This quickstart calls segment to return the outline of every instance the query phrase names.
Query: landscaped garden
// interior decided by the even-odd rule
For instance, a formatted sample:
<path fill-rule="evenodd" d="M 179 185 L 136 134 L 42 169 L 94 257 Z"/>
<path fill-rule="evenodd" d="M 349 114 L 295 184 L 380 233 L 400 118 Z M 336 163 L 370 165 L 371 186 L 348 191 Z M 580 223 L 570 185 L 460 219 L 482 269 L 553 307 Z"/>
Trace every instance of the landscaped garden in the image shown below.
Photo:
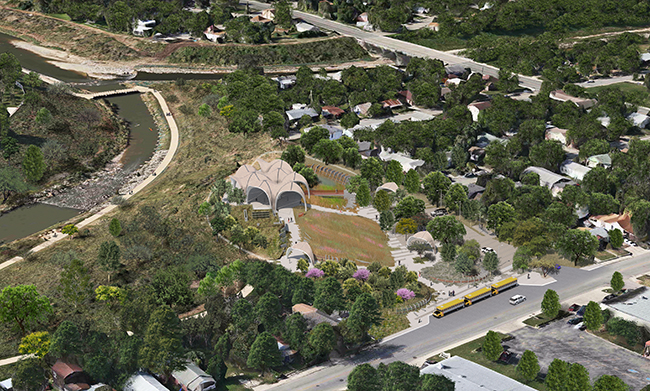
<path fill-rule="evenodd" d="M 363 217 L 344 215 L 311 210 L 306 213 L 301 208 L 293 210 L 296 216 L 296 222 L 300 228 L 302 239 L 308 242 L 317 258 L 323 258 L 327 256 L 337 258 L 347 258 L 365 266 L 374 261 L 378 262 L 383 266 L 393 266 L 394 262 L 387 241 L 386 235 L 376 222 Z"/>

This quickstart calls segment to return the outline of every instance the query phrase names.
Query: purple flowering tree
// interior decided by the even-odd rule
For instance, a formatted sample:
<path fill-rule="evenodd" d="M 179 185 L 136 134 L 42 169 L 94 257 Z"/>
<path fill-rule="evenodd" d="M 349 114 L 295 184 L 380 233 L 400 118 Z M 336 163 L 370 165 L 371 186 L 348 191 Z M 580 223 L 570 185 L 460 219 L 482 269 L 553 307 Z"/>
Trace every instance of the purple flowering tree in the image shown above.
<path fill-rule="evenodd" d="M 415 293 L 414 292 L 410 290 L 405 288 L 400 288 L 402 289 L 398 289 L 395 293 L 405 301 L 412 299 L 415 297 Z"/>
<path fill-rule="evenodd" d="M 365 269 L 359 269 L 353 274 L 353 278 L 360 281 L 365 281 L 369 278 L 370 272 L 369 270 Z"/>
<path fill-rule="evenodd" d="M 321 270 L 317 268 L 312 268 L 306 273 L 305 277 L 310 278 L 319 278 L 323 277 L 325 273 Z"/>

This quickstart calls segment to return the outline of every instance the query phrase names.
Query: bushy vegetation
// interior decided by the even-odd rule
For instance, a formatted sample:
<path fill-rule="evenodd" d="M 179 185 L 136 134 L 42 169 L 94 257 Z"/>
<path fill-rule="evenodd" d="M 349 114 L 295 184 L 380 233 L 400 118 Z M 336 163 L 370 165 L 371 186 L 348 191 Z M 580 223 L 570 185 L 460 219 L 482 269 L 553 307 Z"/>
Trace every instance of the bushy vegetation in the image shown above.
<path fill-rule="evenodd" d="M 341 38 L 286 45 L 242 46 L 217 46 L 183 47 L 178 49 L 169 56 L 169 61 L 173 63 L 196 64 L 204 64 L 217 66 L 234 65 L 240 64 L 243 60 L 252 61 L 259 65 L 309 64 L 318 63 L 348 61 L 361 59 L 367 56 L 365 50 L 360 47 L 353 38 L 345 37 Z"/>

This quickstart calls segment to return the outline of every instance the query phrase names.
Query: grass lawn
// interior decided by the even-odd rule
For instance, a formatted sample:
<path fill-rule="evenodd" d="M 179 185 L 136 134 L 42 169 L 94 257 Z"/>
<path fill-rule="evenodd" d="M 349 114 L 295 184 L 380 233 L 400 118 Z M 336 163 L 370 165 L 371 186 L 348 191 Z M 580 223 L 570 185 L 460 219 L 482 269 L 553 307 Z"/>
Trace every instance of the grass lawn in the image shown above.
<path fill-rule="evenodd" d="M 248 227 L 257 227 L 263 235 L 267 238 L 268 242 L 267 248 L 257 247 L 251 250 L 257 254 L 273 259 L 279 258 L 282 254 L 282 250 L 279 243 L 280 239 L 279 231 L 282 226 L 278 224 L 277 225 L 278 219 L 271 214 L 269 218 L 263 219 L 252 219 L 253 206 L 249 205 L 239 205 L 231 208 L 231 215 L 237 219 L 244 229 Z M 244 214 L 245 209 L 247 211 L 248 217 L 248 221 L 245 221 Z"/>
<path fill-rule="evenodd" d="M 347 201 L 344 197 L 328 196 L 310 196 L 307 202 L 312 205 L 322 206 L 323 207 L 335 209 L 346 209 Z"/>
<path fill-rule="evenodd" d="M 648 275 L 643 275 L 637 278 L 640 284 L 650 287 L 650 276 Z"/>
<path fill-rule="evenodd" d="M 484 336 L 475 340 L 459 346 L 446 352 L 454 356 L 459 356 L 466 359 L 488 368 L 494 371 L 523 383 L 522 378 L 517 374 L 515 365 L 499 363 L 487 360 L 481 352 L 477 352 L 476 349 L 482 346 Z M 543 382 L 536 379 L 536 380 L 525 384 L 531 387 L 540 390 L 545 391 L 546 387 Z M 503 334 L 500 334 L 502 339 L 507 336 Z M 437 357 L 433 357 L 434 360 Z"/>
<path fill-rule="evenodd" d="M 378 340 L 398 332 L 406 329 L 410 326 L 410 322 L 408 320 L 406 314 L 397 314 L 391 313 L 390 309 L 384 309 L 382 312 L 382 321 L 381 325 L 377 326 L 372 326 L 368 333 Z"/>
<path fill-rule="evenodd" d="M 617 256 L 607 251 L 600 251 L 595 254 L 596 258 L 602 261 L 613 259 Z"/>
<path fill-rule="evenodd" d="M 362 217 L 343 215 L 312 210 L 305 213 L 299 208 L 294 210 L 296 221 L 300 229 L 302 239 L 308 242 L 317 258 L 328 256 L 339 258 L 346 258 L 356 261 L 362 265 L 366 265 L 374 261 L 380 262 L 382 265 L 393 266 L 394 262 L 387 241 L 386 235 L 376 222 Z"/>
<path fill-rule="evenodd" d="M 605 86 L 594 87 L 592 88 L 588 88 L 587 91 L 594 96 L 601 91 L 608 89 L 618 89 L 627 95 L 630 95 L 636 98 L 634 103 L 639 104 L 645 106 L 650 106 L 650 94 L 645 86 L 627 82 L 622 82 L 620 83 L 616 83 Z"/>
<path fill-rule="evenodd" d="M 523 321 L 524 324 L 534 327 L 536 327 L 547 324 L 556 319 L 561 319 L 566 317 L 571 314 L 565 311 L 561 311 L 556 318 L 546 316 L 542 313 L 538 315 L 529 318 Z"/>
<path fill-rule="evenodd" d="M 619 336 L 610 335 L 607 331 L 604 330 L 595 332 L 589 331 L 592 334 L 615 344 L 622 347 L 642 355 L 644 349 L 644 345 L 642 343 L 638 343 L 634 345 L 629 345 L 623 337 Z"/>

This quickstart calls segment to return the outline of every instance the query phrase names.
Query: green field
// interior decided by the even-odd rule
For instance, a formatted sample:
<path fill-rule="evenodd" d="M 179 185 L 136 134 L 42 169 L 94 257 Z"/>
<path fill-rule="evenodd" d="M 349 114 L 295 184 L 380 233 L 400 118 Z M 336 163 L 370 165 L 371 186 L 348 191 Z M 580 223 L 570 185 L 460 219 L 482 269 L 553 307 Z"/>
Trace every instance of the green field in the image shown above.
<path fill-rule="evenodd" d="M 650 104 L 650 93 L 645 86 L 633 83 L 625 82 L 619 82 L 621 83 L 616 83 L 605 86 L 601 86 L 589 88 L 587 90 L 590 95 L 594 96 L 601 91 L 608 89 L 618 89 L 624 93 L 628 102 L 648 107 Z"/>

